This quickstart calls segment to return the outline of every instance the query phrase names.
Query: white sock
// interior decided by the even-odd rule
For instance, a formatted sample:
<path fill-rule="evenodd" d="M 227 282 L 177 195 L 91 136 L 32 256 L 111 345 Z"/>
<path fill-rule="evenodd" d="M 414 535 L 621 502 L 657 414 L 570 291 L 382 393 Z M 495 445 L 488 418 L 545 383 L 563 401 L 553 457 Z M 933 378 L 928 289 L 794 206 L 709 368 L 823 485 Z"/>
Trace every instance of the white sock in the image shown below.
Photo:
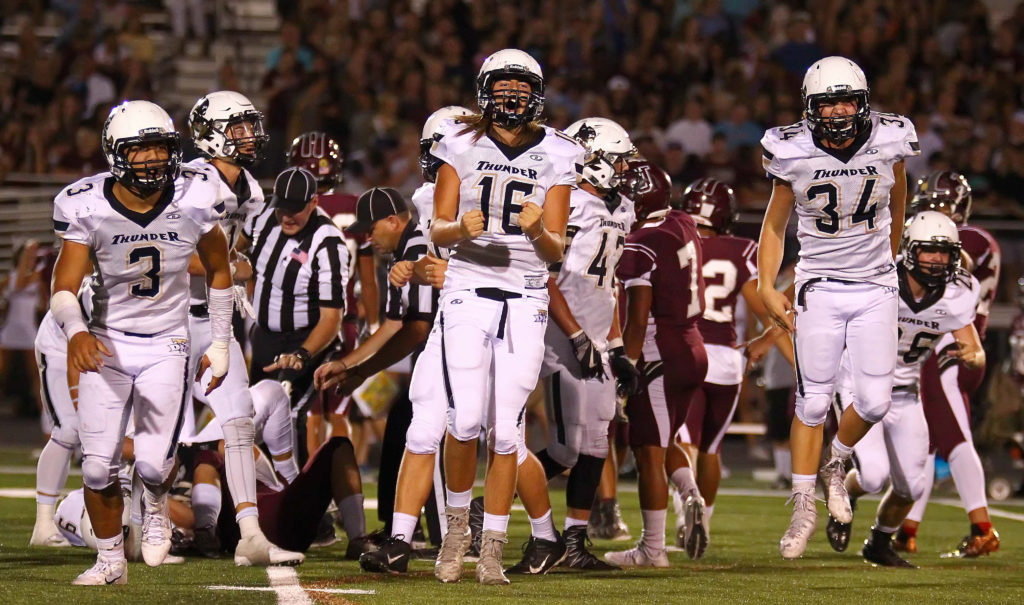
<path fill-rule="evenodd" d="M 155 495 L 150 486 L 145 484 L 144 485 L 143 504 L 146 511 L 153 512 L 162 512 L 166 504 L 166 493 L 159 496 Z"/>
<path fill-rule="evenodd" d="M 218 486 L 207 483 L 195 483 L 192 489 L 192 508 L 195 518 L 195 525 L 197 529 L 215 527 L 222 507 L 222 492 Z"/>
<path fill-rule="evenodd" d="M 550 508 L 546 513 L 539 518 L 535 519 L 528 516 L 531 526 L 531 535 L 538 539 L 550 541 L 557 541 L 557 537 L 555 531 L 552 519 L 552 512 Z"/>
<path fill-rule="evenodd" d="M 923 518 L 933 487 L 935 471 L 934 472 L 935 460 L 935 453 L 929 455 L 925 470 L 925 476 L 926 484 L 922 497 L 915 501 L 910 511 L 906 516 L 906 520 L 913 521 L 920 523 Z"/>
<path fill-rule="evenodd" d="M 224 448 L 224 460 L 225 474 L 232 500 L 235 506 L 245 503 L 256 504 L 256 465 L 253 453 L 255 427 L 252 418 L 233 418 L 223 423 L 222 428 L 225 443 Z"/>
<path fill-rule="evenodd" d="M 880 524 L 876 518 L 874 526 L 872 529 L 888 534 L 893 534 L 897 532 L 900 527 L 894 527 L 884 526 Z"/>
<path fill-rule="evenodd" d="M 564 525 L 564 529 L 567 530 L 572 527 L 577 526 L 587 526 L 589 522 L 588 520 L 583 520 L 570 517 L 567 516 Z"/>
<path fill-rule="evenodd" d="M 816 484 L 816 475 L 804 475 L 793 473 L 791 477 L 792 485 L 792 490 L 794 493 L 798 491 L 809 491 L 813 492 Z"/>
<path fill-rule="evenodd" d="M 839 459 L 845 461 L 851 457 L 853 450 L 853 446 L 848 446 L 842 443 L 837 435 L 833 440 L 831 444 L 831 459 Z"/>
<path fill-rule="evenodd" d="M 715 505 L 711 504 L 705 506 L 705 510 L 704 517 L 705 523 L 709 522 L 713 514 Z"/>
<path fill-rule="evenodd" d="M 248 514 L 236 519 L 237 522 L 240 529 L 241 538 L 245 539 L 251 536 L 262 535 L 262 531 L 259 525 L 258 514 Z M 249 507 L 253 510 L 256 510 L 256 507 Z M 244 509 L 242 512 L 246 512 Z"/>
<path fill-rule="evenodd" d="M 987 503 L 984 470 L 976 451 L 971 442 L 963 442 L 952 449 L 948 460 L 950 471 L 959 494 L 965 511 L 969 512 L 981 508 L 987 508 Z"/>
<path fill-rule="evenodd" d="M 463 492 L 454 492 L 446 488 L 446 498 L 447 506 L 454 508 L 468 508 L 472 499 L 472 488 Z"/>
<path fill-rule="evenodd" d="M 672 473 L 670 480 L 684 498 L 693 492 L 700 492 L 695 482 L 694 474 L 691 467 L 680 467 Z"/>
<path fill-rule="evenodd" d="M 491 531 L 495 532 L 506 533 L 510 515 L 494 515 L 484 512 L 483 528 L 482 526 L 483 531 Z"/>
<path fill-rule="evenodd" d="M 343 526 L 347 536 L 351 540 L 365 535 L 365 522 L 364 499 L 362 494 L 354 494 L 344 498 L 338 504 L 339 512 L 341 516 Z"/>
<path fill-rule="evenodd" d="M 57 501 L 57 496 L 64 487 L 69 473 L 70 463 L 73 450 L 51 439 L 47 443 L 42 450 L 37 464 L 36 485 L 37 494 L 36 499 L 37 503 L 55 505 Z"/>
<path fill-rule="evenodd" d="M 407 514 L 394 511 L 392 519 L 392 528 L 391 537 L 401 537 L 407 543 L 411 544 L 418 520 L 417 516 Z"/>
<path fill-rule="evenodd" d="M 779 477 L 785 477 L 791 475 L 792 472 L 791 467 L 791 453 L 788 447 L 784 446 L 775 446 L 773 449 L 773 456 L 776 473 Z"/>
<path fill-rule="evenodd" d="M 99 558 L 111 562 L 125 559 L 124 550 L 124 542 L 123 535 L 119 533 L 112 538 L 101 538 L 97 537 L 96 541 Z"/>
<path fill-rule="evenodd" d="M 273 460 L 273 465 L 275 469 L 285 480 L 289 484 L 293 482 L 300 472 L 294 456 L 290 456 L 289 458 L 282 460 Z"/>
<path fill-rule="evenodd" d="M 47 503 L 39 502 L 39 497 L 37 494 L 36 515 L 36 524 L 44 523 L 48 523 L 55 526 L 55 522 L 53 520 L 56 508 L 54 503 Z"/>
<path fill-rule="evenodd" d="M 643 525 L 641 541 L 643 545 L 652 550 L 664 550 L 665 546 L 665 534 L 667 511 L 666 509 L 659 510 L 641 510 Z"/>

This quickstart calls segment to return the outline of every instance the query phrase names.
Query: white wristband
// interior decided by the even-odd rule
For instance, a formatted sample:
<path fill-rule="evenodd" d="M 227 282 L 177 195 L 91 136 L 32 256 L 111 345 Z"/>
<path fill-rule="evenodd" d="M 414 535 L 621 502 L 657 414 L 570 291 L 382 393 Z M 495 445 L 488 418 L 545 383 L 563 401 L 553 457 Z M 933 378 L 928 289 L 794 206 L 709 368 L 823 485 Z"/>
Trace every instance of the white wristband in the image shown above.
<path fill-rule="evenodd" d="M 608 341 L 607 346 L 609 350 L 624 346 L 623 340 L 620 336 L 619 338 L 612 339 Z"/>
<path fill-rule="evenodd" d="M 234 292 L 232 288 L 216 289 L 210 288 L 208 294 L 208 307 L 210 319 L 212 342 L 221 342 L 226 343 L 230 341 L 232 333 L 231 324 L 234 299 Z"/>
<path fill-rule="evenodd" d="M 88 327 L 77 298 L 71 291 L 61 290 L 52 295 L 50 303 L 51 312 L 69 341 L 72 337 L 81 332 L 88 332 Z"/>

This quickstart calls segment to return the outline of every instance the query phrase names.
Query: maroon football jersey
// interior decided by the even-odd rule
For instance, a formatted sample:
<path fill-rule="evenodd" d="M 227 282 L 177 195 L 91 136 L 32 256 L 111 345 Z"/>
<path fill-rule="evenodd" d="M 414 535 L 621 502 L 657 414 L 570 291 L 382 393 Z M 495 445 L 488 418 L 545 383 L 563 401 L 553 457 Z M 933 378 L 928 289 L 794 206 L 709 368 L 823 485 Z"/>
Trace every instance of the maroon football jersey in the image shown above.
<path fill-rule="evenodd" d="M 735 326 L 735 308 L 742 288 L 750 280 L 756 277 L 756 253 L 757 245 L 753 240 L 727 235 L 716 235 L 701 238 L 702 245 L 705 310 L 699 321 L 698 326 L 706 344 L 724 345 L 732 347 L 736 345 L 737 337 Z"/>
<path fill-rule="evenodd" d="M 975 324 L 980 336 L 984 339 L 990 308 L 995 296 L 998 283 L 1001 260 L 1000 248 L 994 238 L 985 229 L 968 225 L 958 228 L 962 247 L 974 263 L 973 275 L 980 282 L 980 291 Z"/>
<path fill-rule="evenodd" d="M 651 218 L 657 219 L 640 227 L 628 236 L 616 273 L 617 277 L 628 287 L 638 283 L 651 285 L 653 289 L 651 314 L 657 323 L 686 326 L 694 325 L 705 310 L 704 291 L 705 287 L 701 271 L 696 269 L 702 266 L 701 240 L 692 217 L 682 211 L 671 210 L 652 213 Z"/>
<path fill-rule="evenodd" d="M 365 235 L 352 234 L 343 229 L 356 220 L 356 208 L 358 197 L 352 194 L 331 192 L 318 195 L 318 206 L 326 212 L 342 229 L 350 255 L 349 278 L 346 294 L 346 314 L 344 319 L 348 321 L 355 321 L 358 311 L 355 289 L 355 285 L 358 279 L 357 268 L 357 256 L 372 255 L 373 251 Z M 334 218 L 338 215 L 345 215 L 343 220 L 339 221 Z"/>

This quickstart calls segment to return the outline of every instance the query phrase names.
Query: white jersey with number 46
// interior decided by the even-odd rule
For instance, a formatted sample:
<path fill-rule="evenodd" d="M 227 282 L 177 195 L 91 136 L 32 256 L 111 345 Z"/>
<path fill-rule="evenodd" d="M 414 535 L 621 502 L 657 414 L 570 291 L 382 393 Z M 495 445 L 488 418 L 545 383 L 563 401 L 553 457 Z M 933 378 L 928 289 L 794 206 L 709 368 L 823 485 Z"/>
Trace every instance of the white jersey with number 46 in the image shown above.
<path fill-rule="evenodd" d="M 826 277 L 874 283 L 895 288 L 897 282 L 890 242 L 890 192 L 895 182 L 893 166 L 904 158 L 920 154 L 915 127 L 908 118 L 893 114 L 870 112 L 870 131 L 859 135 L 846 150 L 827 149 L 812 136 L 805 121 L 768 130 L 762 139 L 764 167 L 769 176 L 790 183 L 794 192 L 801 255 L 795 269 L 797 281 L 821 277 Z"/>
<path fill-rule="evenodd" d="M 550 127 L 542 126 L 541 138 L 532 145 L 512 149 L 485 134 L 475 141 L 473 132 L 465 132 L 467 125 L 448 120 L 441 127 L 442 136 L 434 144 L 430 153 L 454 168 L 461 182 L 458 216 L 475 209 L 482 210 L 485 219 L 484 232 L 474 240 L 460 243 L 452 251 L 445 279 L 445 291 L 482 287 L 493 287 L 547 299 L 547 266 L 538 256 L 528 238 L 519 227 L 518 216 L 523 204 L 530 202 L 543 207 L 548 189 L 559 185 L 576 186 L 578 174 L 582 170 L 584 150 L 575 140 Z"/>
<path fill-rule="evenodd" d="M 189 288 L 187 267 L 200 238 L 218 225 L 223 209 L 217 195 L 217 183 L 182 174 L 147 213 L 137 213 L 127 208 L 116 199 L 113 193 L 114 179 L 108 172 L 78 180 L 64 189 L 54 200 L 54 224 L 57 237 L 88 246 L 94 254 L 96 266 L 91 289 L 93 308 L 89 327 L 146 335 L 157 334 L 184 326 L 187 319 Z"/>

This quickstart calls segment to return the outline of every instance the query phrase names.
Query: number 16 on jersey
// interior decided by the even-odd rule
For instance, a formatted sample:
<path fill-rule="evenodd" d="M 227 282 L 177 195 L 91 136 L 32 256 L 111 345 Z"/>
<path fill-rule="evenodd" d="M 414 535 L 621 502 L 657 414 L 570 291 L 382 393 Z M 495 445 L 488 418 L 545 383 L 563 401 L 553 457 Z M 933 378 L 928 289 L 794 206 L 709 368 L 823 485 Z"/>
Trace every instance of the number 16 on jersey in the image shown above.
<path fill-rule="evenodd" d="M 518 217 L 523 205 L 534 195 L 535 184 L 494 173 L 483 173 L 472 188 L 477 189 L 480 208 L 484 216 L 484 227 L 485 233 L 520 235 L 523 233 L 518 224 Z"/>

